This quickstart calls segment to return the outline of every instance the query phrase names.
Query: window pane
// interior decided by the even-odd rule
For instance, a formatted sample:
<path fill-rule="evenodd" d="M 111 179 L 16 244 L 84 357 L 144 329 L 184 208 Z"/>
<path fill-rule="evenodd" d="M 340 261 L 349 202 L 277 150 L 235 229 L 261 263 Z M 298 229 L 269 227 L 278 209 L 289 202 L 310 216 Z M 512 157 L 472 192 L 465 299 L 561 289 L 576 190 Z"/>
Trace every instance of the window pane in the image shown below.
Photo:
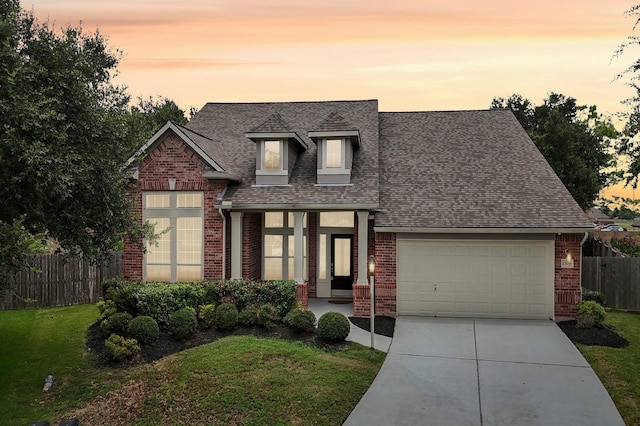
<path fill-rule="evenodd" d="M 279 280 L 283 279 L 282 272 L 282 258 L 265 258 L 264 261 L 264 280 Z"/>
<path fill-rule="evenodd" d="M 177 268 L 177 281 L 182 282 L 193 281 L 197 281 L 201 280 L 201 266 L 190 266 L 179 265 Z"/>
<path fill-rule="evenodd" d="M 327 168 L 338 168 L 342 167 L 342 140 L 338 139 L 337 140 L 333 139 L 333 140 L 325 140 L 326 154 L 326 164 L 325 162 Z"/>
<path fill-rule="evenodd" d="M 281 228 L 284 226 L 283 217 L 283 212 L 265 212 L 265 228 Z"/>
<path fill-rule="evenodd" d="M 149 281 L 171 281 L 171 276 L 170 265 L 147 265 L 147 269 L 146 278 Z"/>
<path fill-rule="evenodd" d="M 145 208 L 170 208 L 170 194 L 155 194 L 151 193 L 145 195 Z"/>
<path fill-rule="evenodd" d="M 283 257 L 283 235 L 265 235 L 264 254 L 265 257 Z"/>
<path fill-rule="evenodd" d="M 177 218 L 177 260 L 178 264 L 187 264 L 200 265 L 202 260 L 202 218 L 198 217 L 186 217 L 184 218 Z"/>
<path fill-rule="evenodd" d="M 326 248 L 327 234 L 320 234 L 318 255 L 319 261 L 319 279 L 326 279 L 327 262 L 326 261 Z"/>
<path fill-rule="evenodd" d="M 354 227 L 354 211 L 349 211 L 347 212 L 320 212 L 320 227 L 347 227 L 351 228 Z"/>
<path fill-rule="evenodd" d="M 183 194 L 179 193 L 177 196 L 177 208 L 197 208 L 202 207 L 202 194 Z"/>
<path fill-rule="evenodd" d="M 170 225 L 170 218 L 148 218 L 149 223 L 155 224 L 154 233 L 159 234 L 165 232 L 156 240 L 155 245 L 147 241 L 146 246 L 147 250 L 146 257 L 147 263 L 160 264 L 170 264 L 171 232 L 167 230 Z"/>
<path fill-rule="evenodd" d="M 335 276 L 351 276 L 351 240 L 344 238 L 335 238 L 334 243 L 334 263 L 335 261 L 334 270 Z"/>
<path fill-rule="evenodd" d="M 269 170 L 279 170 L 280 168 L 281 157 L 280 148 L 280 141 L 264 141 L 264 169 Z"/>

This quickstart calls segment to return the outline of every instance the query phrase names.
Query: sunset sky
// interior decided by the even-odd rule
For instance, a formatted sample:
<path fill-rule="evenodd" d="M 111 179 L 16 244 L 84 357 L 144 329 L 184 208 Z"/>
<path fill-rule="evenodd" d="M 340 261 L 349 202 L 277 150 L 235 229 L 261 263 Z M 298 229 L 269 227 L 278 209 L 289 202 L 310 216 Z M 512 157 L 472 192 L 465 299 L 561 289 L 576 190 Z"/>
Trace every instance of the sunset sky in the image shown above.
<path fill-rule="evenodd" d="M 378 99 L 381 111 L 487 109 L 493 97 L 519 93 L 538 104 L 551 90 L 576 98 L 580 104 L 596 104 L 601 112 L 613 114 L 623 110 L 620 101 L 633 93 L 620 81 L 611 81 L 639 55 L 640 51 L 629 50 L 622 58 L 612 59 L 616 47 L 630 35 L 640 36 L 640 29 L 633 31 L 634 20 L 623 13 L 640 0 L 541 0 L 526 2 L 507 0 L 386 0 L 260 0 L 109 0 L 39 0 L 20 3 L 24 9 L 32 9 L 40 19 L 77 26 L 81 22 L 86 31 L 98 30 L 109 39 L 109 45 L 124 52 L 116 82 L 128 86 L 131 96 L 165 96 L 177 102 L 185 110 L 209 102 L 363 99 Z"/>

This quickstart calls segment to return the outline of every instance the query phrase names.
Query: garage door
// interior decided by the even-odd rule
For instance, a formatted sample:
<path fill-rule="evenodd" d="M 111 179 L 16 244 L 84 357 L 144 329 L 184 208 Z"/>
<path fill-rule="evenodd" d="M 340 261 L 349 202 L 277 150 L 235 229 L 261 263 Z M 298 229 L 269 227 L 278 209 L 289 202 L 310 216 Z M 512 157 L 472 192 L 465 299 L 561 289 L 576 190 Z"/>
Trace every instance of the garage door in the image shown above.
<path fill-rule="evenodd" d="M 505 241 L 465 240 L 439 241 L 431 240 L 399 240 L 397 242 L 397 293 L 398 313 L 402 315 L 457 316 L 499 318 L 552 318 L 553 290 L 553 241 Z"/>

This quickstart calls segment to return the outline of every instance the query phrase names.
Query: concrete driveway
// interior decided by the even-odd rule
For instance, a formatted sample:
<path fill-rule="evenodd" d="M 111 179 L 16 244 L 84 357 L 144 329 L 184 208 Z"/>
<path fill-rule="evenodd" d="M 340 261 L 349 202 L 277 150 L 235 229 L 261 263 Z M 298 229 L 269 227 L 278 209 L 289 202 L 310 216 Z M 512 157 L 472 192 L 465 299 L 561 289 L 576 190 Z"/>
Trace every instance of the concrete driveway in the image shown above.
<path fill-rule="evenodd" d="M 395 333 L 387 358 L 374 382 L 346 421 L 345 425 L 595 425 L 625 425 L 606 390 L 587 362 L 560 329 L 551 321 L 529 320 L 504 320 L 458 319 L 415 317 L 398 317 Z"/>

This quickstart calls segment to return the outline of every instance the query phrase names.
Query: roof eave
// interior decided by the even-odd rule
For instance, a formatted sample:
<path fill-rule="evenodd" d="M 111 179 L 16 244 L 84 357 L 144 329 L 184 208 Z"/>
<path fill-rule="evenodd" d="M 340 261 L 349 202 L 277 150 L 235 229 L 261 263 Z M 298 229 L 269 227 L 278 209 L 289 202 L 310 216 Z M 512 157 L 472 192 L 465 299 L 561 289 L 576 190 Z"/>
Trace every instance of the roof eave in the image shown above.
<path fill-rule="evenodd" d="M 374 232 L 403 233 L 440 234 L 561 234 L 593 232 L 593 227 L 550 227 L 546 228 L 538 227 L 523 228 L 513 227 L 504 228 L 486 227 L 447 228 L 437 227 L 432 228 L 424 227 L 391 227 L 378 226 L 374 227 Z"/>
<path fill-rule="evenodd" d="M 308 132 L 308 136 L 317 144 L 317 139 L 321 138 L 342 137 L 348 137 L 356 148 L 359 148 L 361 144 L 360 138 L 360 134 L 359 130 L 338 130 L 336 131 L 312 131 Z"/>

